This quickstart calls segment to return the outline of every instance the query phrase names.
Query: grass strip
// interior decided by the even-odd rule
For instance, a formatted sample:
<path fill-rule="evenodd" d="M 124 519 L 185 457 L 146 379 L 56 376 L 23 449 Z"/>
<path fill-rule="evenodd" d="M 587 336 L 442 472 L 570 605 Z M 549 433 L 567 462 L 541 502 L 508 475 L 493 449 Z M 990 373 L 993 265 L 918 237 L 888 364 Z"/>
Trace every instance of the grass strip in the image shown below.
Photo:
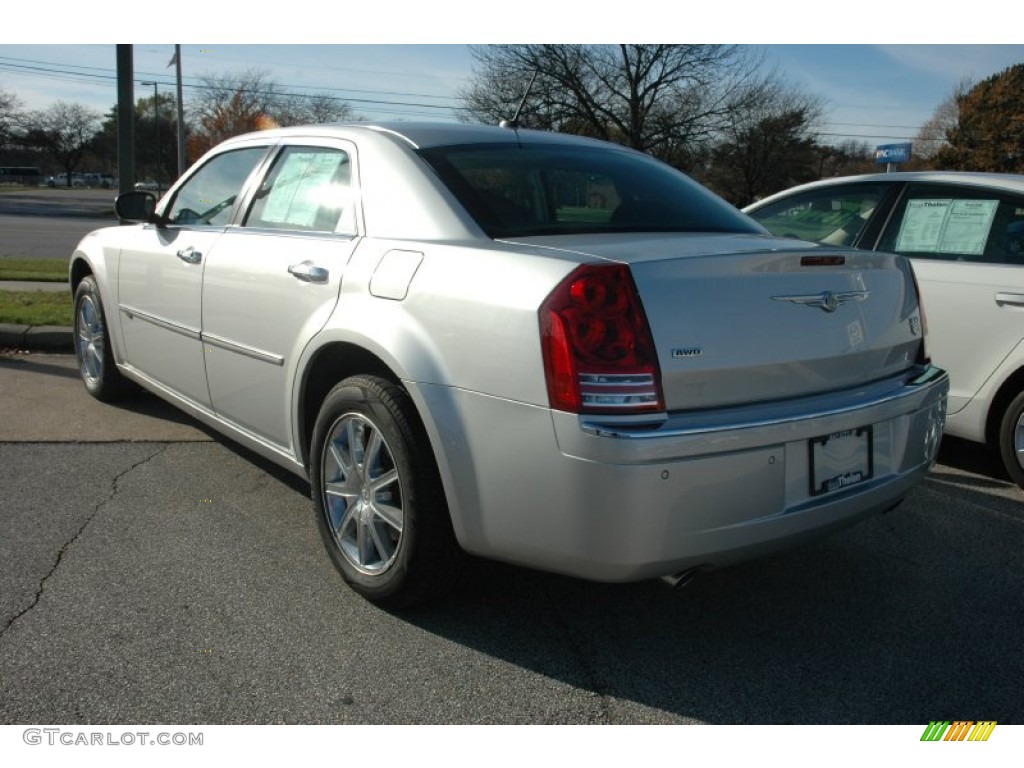
<path fill-rule="evenodd" d="M 33 259 L 0 257 L 0 280 L 36 281 L 51 282 L 66 282 L 68 278 L 68 265 L 66 261 L 61 259 Z"/>
<path fill-rule="evenodd" d="M 0 323 L 8 324 L 71 326 L 73 310 L 70 292 L 30 291 L 12 291 L 0 290 Z"/>

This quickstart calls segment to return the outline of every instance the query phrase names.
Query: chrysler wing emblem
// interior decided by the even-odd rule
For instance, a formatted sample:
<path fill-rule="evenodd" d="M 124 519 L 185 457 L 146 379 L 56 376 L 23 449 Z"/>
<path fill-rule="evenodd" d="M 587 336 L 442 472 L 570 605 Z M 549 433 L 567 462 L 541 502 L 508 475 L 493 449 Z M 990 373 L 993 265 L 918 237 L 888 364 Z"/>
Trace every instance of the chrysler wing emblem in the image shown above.
<path fill-rule="evenodd" d="M 869 295 L 869 291 L 860 291 L 838 292 L 826 291 L 818 294 L 773 296 L 772 299 L 778 301 L 785 301 L 811 307 L 817 307 L 826 312 L 835 312 L 843 303 L 864 301 Z"/>

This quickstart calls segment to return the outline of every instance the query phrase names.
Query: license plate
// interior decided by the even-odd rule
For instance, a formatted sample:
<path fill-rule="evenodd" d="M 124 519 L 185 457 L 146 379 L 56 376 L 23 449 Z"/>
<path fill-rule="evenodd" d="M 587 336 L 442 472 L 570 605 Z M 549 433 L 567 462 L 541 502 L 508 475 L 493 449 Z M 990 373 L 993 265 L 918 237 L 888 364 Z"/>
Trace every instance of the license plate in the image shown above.
<path fill-rule="evenodd" d="M 873 434 L 871 425 L 857 429 L 841 431 L 809 440 L 810 483 L 810 495 L 817 496 L 845 489 L 868 480 L 873 476 Z"/>

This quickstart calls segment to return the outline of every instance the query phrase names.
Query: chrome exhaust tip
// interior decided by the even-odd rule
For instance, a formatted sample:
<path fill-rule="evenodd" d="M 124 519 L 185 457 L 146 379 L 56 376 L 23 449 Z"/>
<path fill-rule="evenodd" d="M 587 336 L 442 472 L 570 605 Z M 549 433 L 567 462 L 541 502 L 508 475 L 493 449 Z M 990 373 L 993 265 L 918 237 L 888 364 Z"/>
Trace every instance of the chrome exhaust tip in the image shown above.
<path fill-rule="evenodd" d="M 675 574 L 667 575 L 660 577 L 662 581 L 669 585 L 673 590 L 681 590 L 692 582 L 700 571 L 704 570 L 705 566 L 697 566 L 692 568 L 681 571 Z"/>

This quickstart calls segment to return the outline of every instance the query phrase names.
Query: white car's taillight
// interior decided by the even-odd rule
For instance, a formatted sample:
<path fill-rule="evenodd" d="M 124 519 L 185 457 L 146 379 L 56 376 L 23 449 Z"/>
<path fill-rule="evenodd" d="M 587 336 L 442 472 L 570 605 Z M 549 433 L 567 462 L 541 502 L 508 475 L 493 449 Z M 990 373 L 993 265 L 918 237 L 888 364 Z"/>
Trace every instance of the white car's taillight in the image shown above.
<path fill-rule="evenodd" d="M 539 315 L 544 367 L 551 408 L 576 413 L 632 414 L 665 410 L 657 359 L 648 323 L 629 269 L 621 264 L 580 266 L 564 279 L 542 304 Z"/>
<path fill-rule="evenodd" d="M 911 265 L 910 271 L 917 300 L 918 311 L 920 319 L 920 330 L 922 341 L 920 350 L 917 362 L 924 364 L 930 364 L 931 360 L 927 345 L 927 339 L 928 331 L 926 315 L 921 293 L 918 281 Z"/>

